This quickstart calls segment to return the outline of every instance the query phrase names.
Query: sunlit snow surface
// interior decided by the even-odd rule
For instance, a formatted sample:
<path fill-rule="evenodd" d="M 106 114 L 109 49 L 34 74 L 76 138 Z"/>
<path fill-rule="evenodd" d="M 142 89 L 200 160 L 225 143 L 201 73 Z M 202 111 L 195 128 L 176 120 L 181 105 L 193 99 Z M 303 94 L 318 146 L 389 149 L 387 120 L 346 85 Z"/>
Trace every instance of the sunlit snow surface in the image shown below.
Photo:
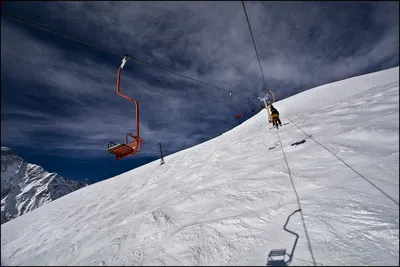
<path fill-rule="evenodd" d="M 275 103 L 284 124 L 278 131 L 268 124 L 266 109 L 232 130 L 212 140 L 166 157 L 164 166 L 156 161 L 120 175 L 78 190 L 15 219 L 1 226 L 1 262 L 7 265 L 265 265 L 270 251 L 276 249 L 285 249 L 290 256 L 297 236 L 282 229 L 288 216 L 300 207 L 301 211 L 292 215 L 286 228 L 299 235 L 290 265 L 399 265 L 399 67 L 353 78 L 315 88 Z M 304 139 L 305 143 L 295 146 L 290 145 Z M 297 199 L 291 180 L 299 197 Z"/>

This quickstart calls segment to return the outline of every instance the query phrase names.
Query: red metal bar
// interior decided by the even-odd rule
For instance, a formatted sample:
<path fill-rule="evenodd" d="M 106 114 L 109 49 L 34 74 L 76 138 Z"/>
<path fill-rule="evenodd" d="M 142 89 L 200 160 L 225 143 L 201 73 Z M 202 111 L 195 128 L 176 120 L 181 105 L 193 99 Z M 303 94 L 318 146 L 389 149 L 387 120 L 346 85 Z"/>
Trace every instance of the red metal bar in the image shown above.
<path fill-rule="evenodd" d="M 125 57 L 123 61 L 123 62 L 119 68 L 118 70 L 117 85 L 117 91 L 118 95 L 127 99 L 135 103 L 136 107 L 136 136 L 140 137 L 139 136 L 139 106 L 138 101 L 130 97 L 125 95 L 120 92 L 120 78 L 122 69 L 126 61 L 125 62 Z"/>

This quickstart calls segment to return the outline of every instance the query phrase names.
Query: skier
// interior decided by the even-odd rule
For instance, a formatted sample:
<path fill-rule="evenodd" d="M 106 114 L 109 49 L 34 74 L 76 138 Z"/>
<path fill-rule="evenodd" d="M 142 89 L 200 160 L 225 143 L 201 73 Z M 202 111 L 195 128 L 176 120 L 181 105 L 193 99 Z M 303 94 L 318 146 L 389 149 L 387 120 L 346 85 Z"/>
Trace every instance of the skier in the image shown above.
<path fill-rule="evenodd" d="M 271 113 L 271 117 L 273 125 L 274 126 L 278 127 L 277 123 L 278 125 L 278 122 L 281 127 L 282 125 L 282 124 L 279 117 L 279 113 L 277 109 L 271 104 L 270 107 Z"/>

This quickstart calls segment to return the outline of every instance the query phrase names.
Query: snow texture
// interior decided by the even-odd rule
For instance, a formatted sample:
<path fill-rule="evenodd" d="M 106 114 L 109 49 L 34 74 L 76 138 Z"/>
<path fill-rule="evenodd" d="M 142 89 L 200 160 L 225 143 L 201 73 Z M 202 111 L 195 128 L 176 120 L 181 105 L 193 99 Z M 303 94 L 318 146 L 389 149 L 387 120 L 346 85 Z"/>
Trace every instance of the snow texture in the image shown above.
<path fill-rule="evenodd" d="M 165 157 L 166 164 L 162 165 L 156 161 L 104 181 L 82 188 L 2 225 L 1 230 L 1 261 L 7 265 L 257 265 L 276 264 L 280 254 L 287 265 L 368 265 L 399 266 L 399 67 L 352 78 L 314 88 L 275 103 L 284 125 L 277 130 L 269 124 L 265 109 L 232 130 L 214 139 Z M 296 146 L 290 145 L 303 139 L 307 141 Z"/>
<path fill-rule="evenodd" d="M 55 173 L 48 173 L 41 167 L 37 165 L 28 163 L 16 154 L 9 148 L 1 146 L 1 222 L 2 224 L 16 217 L 20 216 L 41 206 L 87 185 L 84 182 L 68 180 Z"/>

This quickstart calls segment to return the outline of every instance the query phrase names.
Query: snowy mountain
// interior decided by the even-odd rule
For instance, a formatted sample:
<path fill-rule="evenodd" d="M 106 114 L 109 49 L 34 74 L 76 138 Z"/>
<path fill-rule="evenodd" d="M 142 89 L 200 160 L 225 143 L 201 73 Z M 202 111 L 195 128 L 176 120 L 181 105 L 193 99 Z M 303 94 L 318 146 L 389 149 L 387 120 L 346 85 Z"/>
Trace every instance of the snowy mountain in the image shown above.
<path fill-rule="evenodd" d="M 41 167 L 37 165 L 28 163 L 21 158 L 6 147 L 1 147 L 1 222 L 2 224 L 16 217 L 20 216 L 41 206 L 85 186 L 84 182 L 68 180 L 55 173 L 48 173 Z"/>
<path fill-rule="evenodd" d="M 305 265 L 370 265 L 399 266 L 399 69 L 398 67 L 317 87 L 275 103 L 284 125 L 277 131 L 268 122 L 266 109 L 223 135 L 193 147 L 165 157 L 165 165 L 155 161 L 130 171 L 71 193 L 11 221 L 1 225 L 1 258 L 3 264 L 10 265 L 262 265 L 270 264 Z"/>

